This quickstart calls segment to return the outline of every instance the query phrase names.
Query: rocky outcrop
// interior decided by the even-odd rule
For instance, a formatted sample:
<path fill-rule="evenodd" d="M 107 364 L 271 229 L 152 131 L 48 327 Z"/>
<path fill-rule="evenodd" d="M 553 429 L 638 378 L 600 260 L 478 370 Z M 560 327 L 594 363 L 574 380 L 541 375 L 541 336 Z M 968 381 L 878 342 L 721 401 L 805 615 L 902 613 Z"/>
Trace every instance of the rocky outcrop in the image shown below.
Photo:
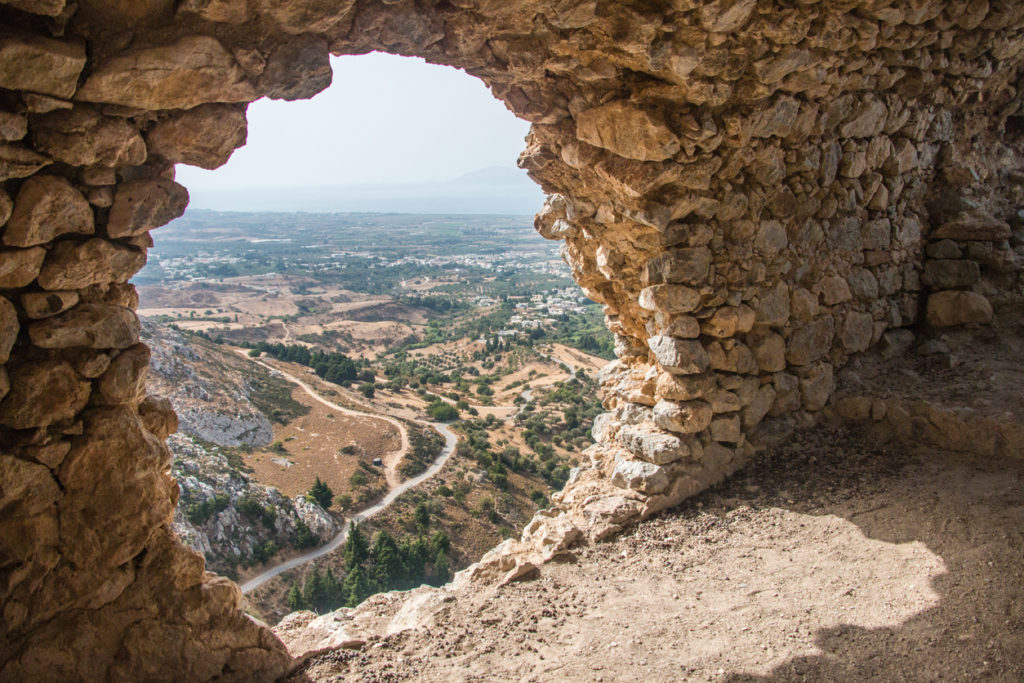
<path fill-rule="evenodd" d="M 599 538 L 683 499 L 740 467 L 766 435 L 821 412 L 833 390 L 835 371 L 894 329 L 917 324 L 984 324 L 988 308 L 1020 297 L 1019 208 L 1024 201 L 1020 80 L 1024 51 L 1024 6 L 1005 0 L 892 2 L 829 0 L 792 5 L 770 0 L 678 0 L 672 3 L 275 1 L 193 0 L 177 3 L 67 3 L 57 0 L 0 0 L 1 197 L 0 288 L 18 318 L 1 333 L 17 335 L 0 375 L 0 436 L 3 633 L 0 639 L 0 678 L 274 678 L 288 665 L 281 644 L 242 616 L 235 587 L 210 575 L 168 532 L 177 492 L 167 473 L 168 451 L 158 438 L 174 421 L 133 391 L 143 367 L 117 358 L 132 351 L 132 326 L 117 309 L 136 305 L 128 279 L 143 265 L 152 230 L 182 210 L 185 194 L 172 180 L 176 159 L 213 167 L 244 137 L 241 107 L 263 94 L 288 99 L 310 96 L 330 83 L 328 55 L 383 50 L 464 68 L 533 127 L 520 162 L 552 197 L 536 219 L 540 234 L 560 239 L 579 285 L 605 308 L 619 358 L 601 373 L 607 412 L 593 430 L 598 441 L 551 511 L 470 574 L 508 580 L 580 535 Z M 209 141 L 189 138 L 183 118 L 210 127 Z M 206 105 L 233 112 L 212 123 Z"/>

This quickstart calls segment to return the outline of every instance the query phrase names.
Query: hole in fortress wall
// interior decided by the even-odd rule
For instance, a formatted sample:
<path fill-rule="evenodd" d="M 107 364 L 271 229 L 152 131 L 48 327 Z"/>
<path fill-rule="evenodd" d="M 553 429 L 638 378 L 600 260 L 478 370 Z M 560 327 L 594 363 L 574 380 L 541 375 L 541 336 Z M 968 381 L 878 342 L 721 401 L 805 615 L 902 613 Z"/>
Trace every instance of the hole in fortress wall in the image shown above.
<path fill-rule="evenodd" d="M 481 213 L 532 216 L 543 203 L 543 192 L 515 165 L 530 124 L 515 117 L 476 79 L 455 68 L 428 64 L 423 59 L 375 53 L 332 58 L 333 85 L 311 99 L 292 102 L 263 99 L 248 106 L 249 144 L 237 150 L 226 165 L 213 171 L 178 165 L 178 181 L 190 190 L 190 209 L 323 212 L 346 211 L 430 213 Z"/>

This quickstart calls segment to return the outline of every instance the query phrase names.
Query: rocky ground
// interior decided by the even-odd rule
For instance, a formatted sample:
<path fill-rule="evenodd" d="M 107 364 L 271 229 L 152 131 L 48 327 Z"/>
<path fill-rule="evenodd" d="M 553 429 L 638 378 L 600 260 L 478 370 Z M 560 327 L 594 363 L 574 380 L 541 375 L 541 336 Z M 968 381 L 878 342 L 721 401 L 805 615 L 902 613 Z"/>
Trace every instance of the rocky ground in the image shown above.
<path fill-rule="evenodd" d="M 825 427 L 802 430 L 780 447 L 768 450 L 738 475 L 669 513 L 648 521 L 612 541 L 580 549 L 565 561 L 547 565 L 534 580 L 489 590 L 462 590 L 419 613 L 419 629 L 358 641 L 312 658 L 292 681 L 448 681 L 907 680 L 1022 680 L 1024 671 L 1024 591 L 1019 562 L 1024 550 L 1024 461 L 1018 458 L 985 458 L 926 447 L 885 446 L 853 427 Z"/>

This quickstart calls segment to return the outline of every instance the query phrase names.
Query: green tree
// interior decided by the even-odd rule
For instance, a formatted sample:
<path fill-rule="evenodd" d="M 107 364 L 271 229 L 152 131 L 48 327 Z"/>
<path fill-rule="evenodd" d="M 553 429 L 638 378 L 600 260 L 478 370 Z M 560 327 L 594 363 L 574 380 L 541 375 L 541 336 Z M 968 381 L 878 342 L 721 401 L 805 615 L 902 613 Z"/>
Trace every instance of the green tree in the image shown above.
<path fill-rule="evenodd" d="M 359 525 L 353 522 L 350 528 L 343 554 L 345 562 L 345 569 L 350 572 L 356 567 L 362 565 L 366 560 L 368 556 L 368 542 Z"/>
<path fill-rule="evenodd" d="M 325 509 L 329 509 L 333 500 L 333 492 L 328 485 L 317 476 L 314 484 L 309 491 L 307 497 L 318 504 Z"/>

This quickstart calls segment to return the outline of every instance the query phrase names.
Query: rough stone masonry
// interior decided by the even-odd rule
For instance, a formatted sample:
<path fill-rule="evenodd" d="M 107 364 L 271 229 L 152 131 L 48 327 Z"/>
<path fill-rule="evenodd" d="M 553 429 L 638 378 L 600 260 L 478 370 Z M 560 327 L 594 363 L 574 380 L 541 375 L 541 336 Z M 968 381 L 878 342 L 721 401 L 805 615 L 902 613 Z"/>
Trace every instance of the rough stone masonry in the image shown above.
<path fill-rule="evenodd" d="M 601 373 L 605 405 L 586 464 L 548 512 L 463 577 L 516 574 L 581 536 L 598 538 L 691 495 L 740 467 L 768 432 L 810 417 L 829 403 L 835 370 L 903 326 L 983 324 L 1021 288 L 1020 266 L 1009 243 L 1022 238 L 1024 5 L 1014 0 L 662 0 L 0 0 L 0 610 L 0 680 L 274 680 L 289 667 L 288 655 L 268 629 L 244 616 L 237 586 L 211 574 L 168 530 L 177 494 L 163 440 L 177 422 L 166 402 L 142 395 L 149 351 L 138 341 L 137 296 L 128 279 L 143 266 L 152 231 L 183 213 L 189 196 L 174 180 L 175 162 L 216 168 L 246 139 L 245 104 L 261 97 L 307 98 L 331 83 L 328 55 L 382 50 L 464 68 L 533 127 L 520 163 L 550 196 L 535 222 L 543 237 L 564 240 L 564 256 L 587 295 L 602 303 L 617 341 L 617 359 Z"/>

